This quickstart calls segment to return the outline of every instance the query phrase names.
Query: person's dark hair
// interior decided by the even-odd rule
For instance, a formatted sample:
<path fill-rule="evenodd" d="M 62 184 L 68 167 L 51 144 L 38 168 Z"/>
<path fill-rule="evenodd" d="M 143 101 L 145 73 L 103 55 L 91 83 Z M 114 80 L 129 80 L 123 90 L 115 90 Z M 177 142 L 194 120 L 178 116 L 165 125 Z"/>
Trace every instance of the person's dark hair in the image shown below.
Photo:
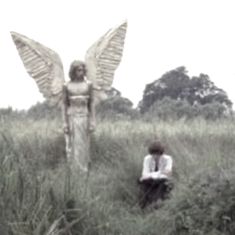
<path fill-rule="evenodd" d="M 154 141 L 156 142 L 151 143 L 148 148 L 149 155 L 150 154 L 156 154 L 161 155 L 163 154 L 165 150 L 163 144 L 158 141 Z"/>
<path fill-rule="evenodd" d="M 77 67 L 82 66 L 85 72 L 86 75 L 86 66 L 84 62 L 77 60 L 76 60 L 71 63 L 69 72 L 69 76 L 72 81 L 76 78 L 76 73 L 75 75 L 76 69 Z"/>

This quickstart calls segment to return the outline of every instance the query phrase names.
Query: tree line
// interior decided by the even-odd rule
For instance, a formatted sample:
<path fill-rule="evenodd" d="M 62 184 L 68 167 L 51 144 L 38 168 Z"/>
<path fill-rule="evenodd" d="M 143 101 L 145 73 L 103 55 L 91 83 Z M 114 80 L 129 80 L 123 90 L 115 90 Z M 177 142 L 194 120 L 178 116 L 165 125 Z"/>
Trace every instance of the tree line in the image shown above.
<path fill-rule="evenodd" d="M 202 73 L 198 76 L 194 76 L 190 77 L 185 67 L 182 66 L 164 73 L 161 77 L 146 85 L 141 99 L 136 108 L 133 108 L 133 104 L 129 99 L 125 98 L 121 95 L 121 92 L 114 88 L 107 93 L 108 99 L 97 106 L 97 115 L 98 119 L 115 119 L 126 118 L 130 119 L 139 118 L 150 119 L 154 118 L 163 119 L 177 119 L 182 118 L 191 119 L 199 116 L 208 119 L 215 119 L 233 116 L 232 103 L 227 94 L 223 89 L 217 87 L 211 80 L 208 75 Z M 19 118 L 20 117 L 25 118 L 26 116 L 35 119 L 47 118 L 52 119 L 60 117 L 61 113 L 60 109 L 57 107 L 49 107 L 46 102 L 38 103 L 25 111 L 16 111 L 11 108 L 4 109 L 0 109 L 0 115 L 2 119 L 5 117 Z"/>

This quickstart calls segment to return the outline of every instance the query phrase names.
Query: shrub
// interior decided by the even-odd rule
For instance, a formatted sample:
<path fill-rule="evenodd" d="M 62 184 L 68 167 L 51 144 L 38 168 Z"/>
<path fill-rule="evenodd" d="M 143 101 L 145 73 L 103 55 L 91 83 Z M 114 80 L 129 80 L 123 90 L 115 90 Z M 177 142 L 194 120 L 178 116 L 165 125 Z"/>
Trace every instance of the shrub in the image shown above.
<path fill-rule="evenodd" d="M 161 100 L 154 103 L 149 109 L 149 111 L 144 114 L 144 118 L 148 120 L 154 119 L 169 120 L 177 120 L 182 118 L 185 119 L 191 119 L 199 117 L 204 118 L 209 120 L 213 120 L 232 117 L 224 105 L 216 102 L 203 105 L 199 104 L 193 105 L 189 104 L 186 100 L 173 100 L 169 98 L 165 98 Z"/>

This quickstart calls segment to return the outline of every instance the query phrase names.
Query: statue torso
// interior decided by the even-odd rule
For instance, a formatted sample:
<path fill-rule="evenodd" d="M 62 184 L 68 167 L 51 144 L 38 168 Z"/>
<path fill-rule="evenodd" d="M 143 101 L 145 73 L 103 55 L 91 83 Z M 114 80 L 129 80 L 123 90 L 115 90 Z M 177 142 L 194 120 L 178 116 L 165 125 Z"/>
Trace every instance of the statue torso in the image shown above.
<path fill-rule="evenodd" d="M 68 96 L 69 102 L 68 114 L 75 114 L 88 115 L 88 103 L 90 92 L 90 85 L 88 82 L 84 81 L 82 82 L 69 82 L 67 85 Z"/>
<path fill-rule="evenodd" d="M 68 94 L 70 96 L 85 96 L 89 95 L 89 88 L 90 86 L 88 82 L 84 81 L 85 82 L 70 82 L 67 84 Z"/>

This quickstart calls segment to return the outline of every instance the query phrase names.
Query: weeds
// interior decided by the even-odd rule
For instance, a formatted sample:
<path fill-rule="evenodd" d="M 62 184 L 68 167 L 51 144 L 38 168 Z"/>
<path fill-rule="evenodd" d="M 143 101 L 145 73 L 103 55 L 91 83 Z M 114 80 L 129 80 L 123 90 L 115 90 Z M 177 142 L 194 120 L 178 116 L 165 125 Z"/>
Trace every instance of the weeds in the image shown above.
<path fill-rule="evenodd" d="M 169 122 L 158 121 L 150 123 L 139 121 L 121 121 L 100 123 L 93 137 L 91 151 L 92 165 L 87 188 L 81 177 L 74 175 L 69 180 L 64 151 L 64 140 L 59 121 L 40 120 L 35 122 L 27 119 L 23 121 L 2 121 L 0 129 L 0 225 L 1 235 L 46 235 L 55 221 L 60 221 L 59 227 L 63 232 L 67 223 L 71 225 L 69 229 L 71 234 L 92 235 L 159 235 L 210 234 L 231 235 L 235 233 L 235 216 L 234 212 L 235 204 L 235 180 L 234 176 L 235 160 L 234 156 L 235 144 L 235 127 L 233 122 L 228 120 L 211 122 L 200 119 L 193 121 L 186 121 L 182 120 Z M 143 212 L 138 205 L 138 186 L 136 182 L 141 172 L 143 158 L 146 153 L 146 148 L 153 139 L 159 139 L 166 145 L 168 154 L 173 155 L 174 163 L 175 187 L 170 200 L 169 198 L 159 210 L 155 210 L 150 207 Z"/>

